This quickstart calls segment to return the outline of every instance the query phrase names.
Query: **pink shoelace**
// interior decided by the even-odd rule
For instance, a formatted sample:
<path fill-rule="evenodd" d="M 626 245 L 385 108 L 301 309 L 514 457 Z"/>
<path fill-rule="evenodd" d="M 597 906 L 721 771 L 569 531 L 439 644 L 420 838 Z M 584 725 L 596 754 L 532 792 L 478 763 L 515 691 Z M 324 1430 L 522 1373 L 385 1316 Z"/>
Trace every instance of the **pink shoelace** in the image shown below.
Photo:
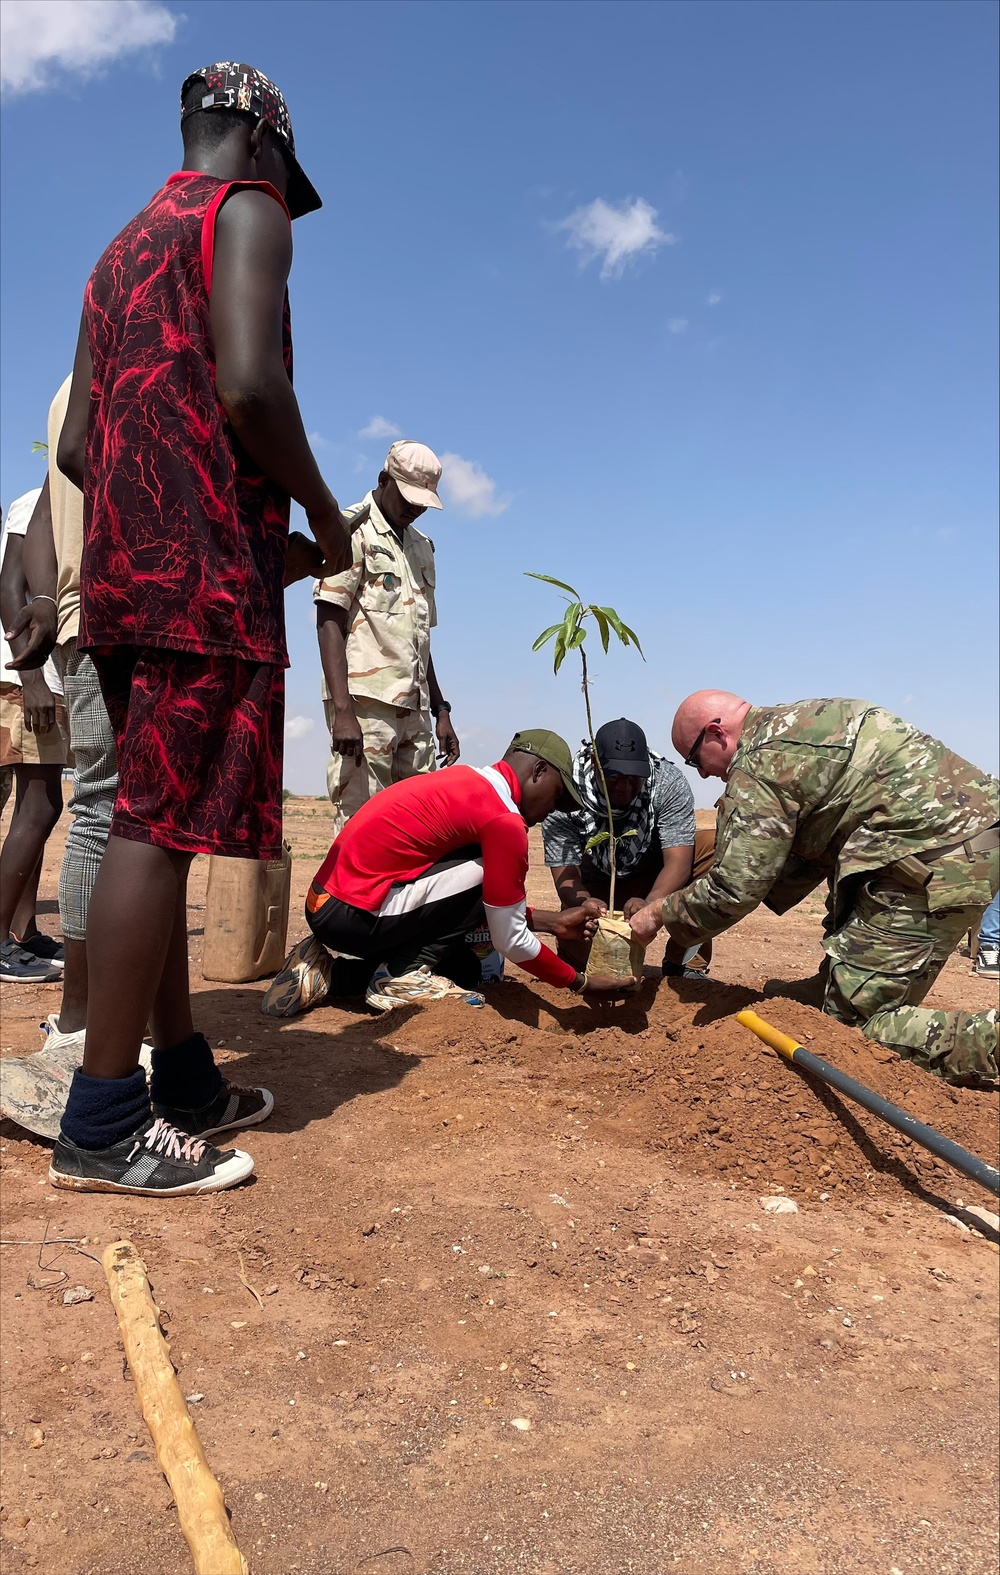
<path fill-rule="evenodd" d="M 205 1141 L 188 1135 L 158 1116 L 144 1136 L 144 1143 L 147 1148 L 164 1156 L 196 1163 L 201 1159 L 207 1146 Z"/>

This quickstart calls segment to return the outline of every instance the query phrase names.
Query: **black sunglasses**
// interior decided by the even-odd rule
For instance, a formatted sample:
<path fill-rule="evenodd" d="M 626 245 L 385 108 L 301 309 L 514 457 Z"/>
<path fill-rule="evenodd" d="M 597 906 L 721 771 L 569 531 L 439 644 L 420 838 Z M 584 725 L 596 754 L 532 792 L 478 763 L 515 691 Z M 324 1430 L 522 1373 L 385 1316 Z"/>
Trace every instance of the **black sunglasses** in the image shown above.
<path fill-rule="evenodd" d="M 690 750 L 684 759 L 683 764 L 688 767 L 697 766 L 697 758 L 706 736 L 709 726 L 721 723 L 721 717 L 711 720 L 698 734 Z"/>

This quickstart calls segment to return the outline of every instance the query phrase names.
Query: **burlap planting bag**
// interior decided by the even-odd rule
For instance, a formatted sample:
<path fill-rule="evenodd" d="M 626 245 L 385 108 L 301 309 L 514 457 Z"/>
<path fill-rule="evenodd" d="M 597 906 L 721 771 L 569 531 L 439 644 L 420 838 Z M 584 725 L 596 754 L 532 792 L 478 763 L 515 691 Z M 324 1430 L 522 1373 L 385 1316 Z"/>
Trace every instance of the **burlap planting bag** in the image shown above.
<path fill-rule="evenodd" d="M 587 973 L 602 973 L 623 981 L 633 977 L 641 980 L 643 973 L 645 947 L 636 940 L 630 927 L 619 911 L 600 917 L 587 965 Z"/>

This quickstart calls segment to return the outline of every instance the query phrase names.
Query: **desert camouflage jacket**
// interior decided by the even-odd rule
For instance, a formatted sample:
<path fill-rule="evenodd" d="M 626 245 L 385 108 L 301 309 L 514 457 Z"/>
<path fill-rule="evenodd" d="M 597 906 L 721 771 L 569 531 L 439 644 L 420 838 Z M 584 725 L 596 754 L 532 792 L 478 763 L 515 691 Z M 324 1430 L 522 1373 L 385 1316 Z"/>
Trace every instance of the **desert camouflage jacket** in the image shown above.
<path fill-rule="evenodd" d="M 349 691 L 353 697 L 377 701 L 401 709 L 427 711 L 429 704 L 428 672 L 430 657 L 430 631 L 436 624 L 434 545 L 416 526 L 408 526 L 401 541 L 382 515 L 371 492 L 360 503 L 342 511 L 349 521 L 367 505 L 370 517 L 352 533 L 353 562 L 349 569 L 314 583 L 314 602 L 328 602 L 348 612 L 346 651 Z M 322 690 L 324 700 L 331 698 L 324 676 Z"/>
<path fill-rule="evenodd" d="M 715 860 L 708 874 L 663 901 L 663 918 L 672 934 L 681 940 L 719 934 L 764 902 L 777 913 L 785 912 L 825 879 L 834 884 L 860 872 L 879 870 L 905 857 L 957 843 L 1000 819 L 1000 783 L 890 712 L 860 700 L 834 698 L 750 709 L 731 768 L 720 812 Z M 990 902 L 983 871 L 963 857 L 938 868 L 927 891 L 931 909 Z"/>

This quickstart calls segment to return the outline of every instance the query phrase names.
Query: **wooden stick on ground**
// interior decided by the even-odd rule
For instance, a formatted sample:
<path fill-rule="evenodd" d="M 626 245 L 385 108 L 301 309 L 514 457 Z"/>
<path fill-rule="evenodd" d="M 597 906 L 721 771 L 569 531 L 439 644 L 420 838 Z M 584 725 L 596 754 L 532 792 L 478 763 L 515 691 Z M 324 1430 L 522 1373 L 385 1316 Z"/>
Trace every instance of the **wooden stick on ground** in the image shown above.
<path fill-rule="evenodd" d="M 159 1326 L 159 1310 L 153 1300 L 144 1263 L 131 1241 L 120 1241 L 107 1246 L 102 1259 L 143 1414 L 156 1448 L 158 1461 L 172 1491 L 181 1525 L 193 1558 L 196 1575 L 248 1575 L 248 1567 L 233 1538 L 221 1490 L 209 1468 L 169 1356 L 169 1348 Z"/>

